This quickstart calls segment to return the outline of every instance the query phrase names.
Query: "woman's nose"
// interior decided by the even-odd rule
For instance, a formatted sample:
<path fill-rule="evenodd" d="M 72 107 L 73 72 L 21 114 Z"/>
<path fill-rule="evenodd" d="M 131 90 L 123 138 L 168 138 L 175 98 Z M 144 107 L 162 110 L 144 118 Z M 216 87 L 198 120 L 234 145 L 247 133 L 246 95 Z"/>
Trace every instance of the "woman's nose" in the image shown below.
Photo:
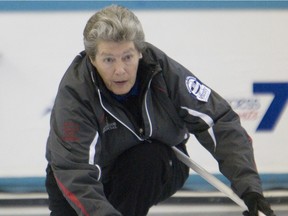
<path fill-rule="evenodd" d="M 121 74 L 125 73 L 125 64 L 121 61 L 117 61 L 115 64 L 114 71 L 115 73 L 120 75 Z"/>

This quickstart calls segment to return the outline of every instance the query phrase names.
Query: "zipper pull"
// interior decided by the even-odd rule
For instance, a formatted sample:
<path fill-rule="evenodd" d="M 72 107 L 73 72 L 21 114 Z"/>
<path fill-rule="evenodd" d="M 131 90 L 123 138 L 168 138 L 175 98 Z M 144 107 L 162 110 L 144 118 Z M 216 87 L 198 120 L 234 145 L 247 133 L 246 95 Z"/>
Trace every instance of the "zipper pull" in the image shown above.
<path fill-rule="evenodd" d="M 139 131 L 140 136 L 143 137 L 143 135 L 144 131 L 143 128 L 140 128 Z"/>

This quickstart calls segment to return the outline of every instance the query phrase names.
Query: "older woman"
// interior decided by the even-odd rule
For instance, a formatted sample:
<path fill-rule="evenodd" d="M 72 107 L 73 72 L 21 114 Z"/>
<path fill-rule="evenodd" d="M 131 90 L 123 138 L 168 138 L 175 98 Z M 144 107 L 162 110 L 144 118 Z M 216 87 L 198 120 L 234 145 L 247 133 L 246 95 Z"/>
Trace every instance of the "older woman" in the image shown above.
<path fill-rule="evenodd" d="M 264 211 L 267 215 L 274 215 L 262 194 L 262 190 L 254 159 L 251 140 L 240 124 L 238 117 L 225 100 L 199 80 L 196 76 L 152 45 L 145 42 L 144 35 L 140 22 L 132 12 L 123 7 L 112 5 L 94 14 L 87 23 L 84 32 L 85 51 L 76 56 L 61 81 L 51 117 L 51 128 L 47 145 L 46 157 L 48 161 L 46 186 L 49 197 L 49 207 L 53 216 L 73 215 L 114 216 L 118 215 L 131 216 L 146 216 L 150 207 L 169 197 L 182 187 L 189 174 L 188 168 L 177 159 L 170 146 L 175 146 L 187 154 L 185 144 L 190 134 L 194 134 L 200 142 L 217 159 L 221 171 L 230 181 L 235 192 L 244 199 L 250 211 L 250 215 L 257 215 L 258 210 Z"/>

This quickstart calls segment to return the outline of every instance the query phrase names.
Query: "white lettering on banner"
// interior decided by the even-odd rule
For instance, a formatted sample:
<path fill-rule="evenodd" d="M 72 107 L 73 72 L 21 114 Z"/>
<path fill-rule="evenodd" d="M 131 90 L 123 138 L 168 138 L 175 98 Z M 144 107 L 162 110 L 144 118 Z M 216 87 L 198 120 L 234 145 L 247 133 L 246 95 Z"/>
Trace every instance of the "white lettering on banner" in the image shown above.
<path fill-rule="evenodd" d="M 251 97 L 247 98 L 236 98 L 226 99 L 229 104 L 230 104 L 232 108 L 239 116 L 241 120 L 248 121 L 258 121 L 260 114 L 259 114 L 261 106 L 261 103 L 259 99 L 254 97 Z"/>
<path fill-rule="evenodd" d="M 205 102 L 207 102 L 211 92 L 211 90 L 194 77 L 190 76 L 189 75 L 186 79 L 185 83 L 189 93 L 193 96 L 194 96 L 199 100 Z"/>

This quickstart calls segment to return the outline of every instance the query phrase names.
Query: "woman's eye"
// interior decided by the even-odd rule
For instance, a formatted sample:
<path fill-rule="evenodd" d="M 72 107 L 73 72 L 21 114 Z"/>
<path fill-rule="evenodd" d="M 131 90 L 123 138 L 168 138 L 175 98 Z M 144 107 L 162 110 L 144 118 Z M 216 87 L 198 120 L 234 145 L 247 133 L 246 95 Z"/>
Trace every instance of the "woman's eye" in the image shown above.
<path fill-rule="evenodd" d="M 112 58 L 104 58 L 104 60 L 102 60 L 106 63 L 111 63 L 115 60 Z"/>
<path fill-rule="evenodd" d="M 124 56 L 123 60 L 126 61 L 130 61 L 131 60 L 133 56 L 131 55 L 128 55 Z"/>

